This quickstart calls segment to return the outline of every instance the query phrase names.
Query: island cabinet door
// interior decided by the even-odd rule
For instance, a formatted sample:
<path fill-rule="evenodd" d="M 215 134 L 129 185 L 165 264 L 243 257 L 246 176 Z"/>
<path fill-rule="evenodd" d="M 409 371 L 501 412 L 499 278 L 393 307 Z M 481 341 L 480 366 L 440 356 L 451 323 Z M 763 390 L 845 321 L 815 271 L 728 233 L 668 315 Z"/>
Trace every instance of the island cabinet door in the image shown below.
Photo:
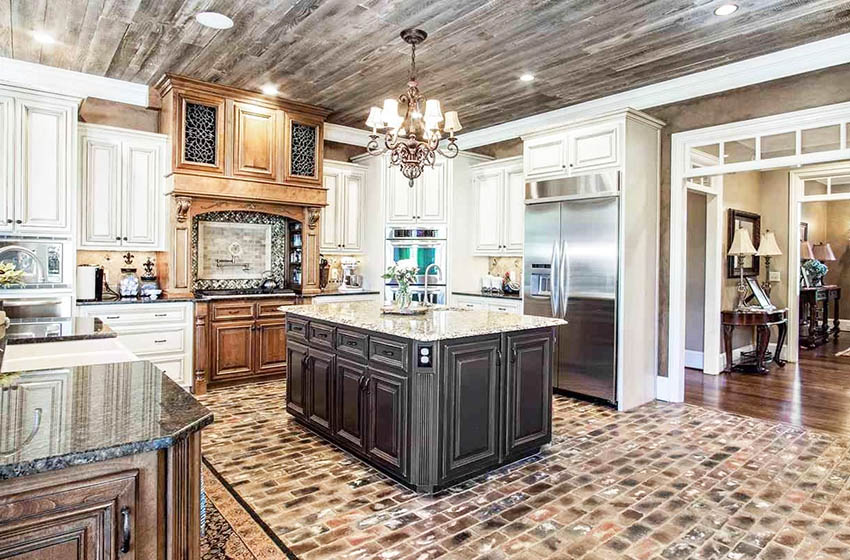
<path fill-rule="evenodd" d="M 535 332 L 523 334 L 506 334 L 506 346 L 508 353 L 508 364 L 506 378 L 506 456 L 538 447 L 551 441 L 552 375 L 552 353 L 553 341 L 551 332 Z"/>
<path fill-rule="evenodd" d="M 368 371 L 366 417 L 367 436 L 366 451 L 371 458 L 383 467 L 396 472 L 403 476 L 407 476 L 407 468 L 409 445 L 409 416 L 408 377 L 402 372 L 396 372 L 369 366 Z"/>
<path fill-rule="evenodd" d="M 307 418 L 314 426 L 330 432 L 331 428 L 333 403 L 332 396 L 335 356 L 331 353 L 310 348 L 308 359 L 308 391 Z"/>
<path fill-rule="evenodd" d="M 307 394 L 307 365 L 308 351 L 307 347 L 289 340 L 286 351 L 287 371 L 286 394 L 286 407 L 289 412 L 302 418 L 306 416 Z"/>
<path fill-rule="evenodd" d="M 441 415 L 441 481 L 451 480 L 498 463 L 500 459 L 499 438 L 500 416 L 501 338 L 497 336 L 447 343 L 443 348 L 443 368 Z"/>
<path fill-rule="evenodd" d="M 336 363 L 334 433 L 342 442 L 360 451 L 365 447 L 364 434 L 365 396 L 367 376 L 366 366 L 338 356 Z"/>

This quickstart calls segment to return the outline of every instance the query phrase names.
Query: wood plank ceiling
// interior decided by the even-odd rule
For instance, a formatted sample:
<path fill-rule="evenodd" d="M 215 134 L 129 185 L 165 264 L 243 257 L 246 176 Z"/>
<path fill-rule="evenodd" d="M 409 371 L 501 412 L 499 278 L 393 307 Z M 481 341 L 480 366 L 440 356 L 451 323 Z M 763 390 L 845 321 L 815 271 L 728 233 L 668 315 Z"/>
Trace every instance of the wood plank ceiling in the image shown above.
<path fill-rule="evenodd" d="M 406 27 L 421 27 L 431 35 L 418 52 L 420 86 L 425 94 L 442 100 L 444 108 L 458 110 L 465 130 L 481 128 L 847 32 L 850 24 L 850 0 L 736 0 L 742 7 L 733 17 L 714 17 L 713 11 L 723 0 L 149 0 L 0 0 L 0 56 L 7 57 L 151 85 L 166 71 L 253 90 L 269 82 L 278 86 L 282 96 L 334 109 L 329 121 L 363 128 L 369 106 L 403 92 L 410 53 L 397 34 Z M 195 13 L 208 10 L 223 12 L 236 22 L 232 30 L 218 31 L 201 26 L 194 19 Z M 37 29 L 52 34 L 57 43 L 43 46 L 32 38 Z M 517 78 L 528 71 L 538 79 L 526 84 Z"/>

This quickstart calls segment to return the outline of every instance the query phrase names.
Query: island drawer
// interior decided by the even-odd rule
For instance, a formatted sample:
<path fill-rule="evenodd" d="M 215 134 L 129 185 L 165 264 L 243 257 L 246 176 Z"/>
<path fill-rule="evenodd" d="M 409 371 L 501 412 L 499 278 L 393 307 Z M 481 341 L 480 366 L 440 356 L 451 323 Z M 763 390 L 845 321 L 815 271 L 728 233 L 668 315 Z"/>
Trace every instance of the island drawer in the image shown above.
<path fill-rule="evenodd" d="M 368 337 L 367 335 L 341 329 L 337 329 L 337 350 L 340 354 L 344 354 L 348 356 L 365 360 L 368 358 Z"/>
<path fill-rule="evenodd" d="M 369 351 L 369 359 L 384 364 L 405 370 L 406 372 L 408 365 L 409 345 L 404 342 L 396 341 L 373 336 L 370 338 Z"/>
<path fill-rule="evenodd" d="M 316 323 L 310 321 L 308 328 L 308 339 L 311 343 L 328 348 L 333 349 L 334 345 L 334 328 L 330 326 Z"/>
<path fill-rule="evenodd" d="M 253 304 L 249 302 L 242 302 L 238 303 L 230 302 L 212 302 L 212 321 L 245 319 L 252 319 L 254 315 L 253 312 Z"/>
<path fill-rule="evenodd" d="M 305 341 L 307 340 L 307 321 L 289 316 L 286 319 L 286 331 L 287 337 L 294 337 L 299 338 Z"/>

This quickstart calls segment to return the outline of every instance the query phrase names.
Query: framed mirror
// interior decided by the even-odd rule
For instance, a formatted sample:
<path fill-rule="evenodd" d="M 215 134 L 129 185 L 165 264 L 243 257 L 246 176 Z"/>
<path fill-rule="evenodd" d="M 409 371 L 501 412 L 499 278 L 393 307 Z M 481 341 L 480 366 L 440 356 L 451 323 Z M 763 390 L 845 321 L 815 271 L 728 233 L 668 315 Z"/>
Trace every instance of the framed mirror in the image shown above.
<path fill-rule="evenodd" d="M 748 231 L 754 247 L 758 248 L 760 244 L 760 233 L 761 229 L 760 220 L 761 215 L 731 208 L 728 211 L 727 244 L 727 253 L 731 246 L 735 232 L 738 228 L 742 228 Z M 759 272 L 759 256 L 747 256 L 743 258 L 743 274 L 745 277 L 758 276 Z M 738 257 L 734 256 L 727 256 L 727 278 L 733 279 L 739 277 L 740 271 L 738 267 Z"/>

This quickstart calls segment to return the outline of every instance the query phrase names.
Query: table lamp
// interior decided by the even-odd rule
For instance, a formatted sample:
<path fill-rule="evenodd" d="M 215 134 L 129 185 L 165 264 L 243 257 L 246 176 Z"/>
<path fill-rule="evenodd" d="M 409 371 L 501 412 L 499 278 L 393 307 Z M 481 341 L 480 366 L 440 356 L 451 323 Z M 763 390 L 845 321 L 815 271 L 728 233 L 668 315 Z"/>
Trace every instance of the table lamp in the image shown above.
<path fill-rule="evenodd" d="M 758 248 L 758 255 L 765 257 L 765 262 L 766 274 L 765 281 L 762 286 L 767 296 L 769 297 L 771 291 L 770 268 L 771 256 L 780 256 L 782 253 L 777 244 L 774 232 L 767 229 L 761 238 L 760 245 Z"/>
<path fill-rule="evenodd" d="M 747 291 L 747 287 L 744 281 L 743 268 L 743 260 L 745 256 L 754 256 L 759 254 L 753 245 L 749 234 L 747 230 L 743 228 L 738 228 L 735 232 L 731 246 L 727 253 L 728 256 L 736 256 L 740 275 L 738 287 L 737 286 L 738 296 L 736 310 L 741 311 L 746 310 L 745 299 Z"/>

